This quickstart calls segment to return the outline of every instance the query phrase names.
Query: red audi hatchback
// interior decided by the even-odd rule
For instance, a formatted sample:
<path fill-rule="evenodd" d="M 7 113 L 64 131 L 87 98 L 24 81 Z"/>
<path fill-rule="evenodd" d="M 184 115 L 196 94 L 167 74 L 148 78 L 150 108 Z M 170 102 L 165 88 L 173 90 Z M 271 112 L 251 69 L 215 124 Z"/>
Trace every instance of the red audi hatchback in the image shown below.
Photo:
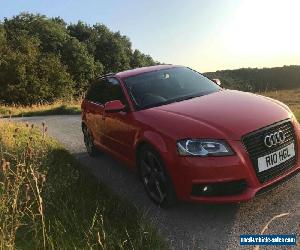
<path fill-rule="evenodd" d="M 131 70 L 104 76 L 95 80 L 88 91 L 82 105 L 82 126 L 86 148 L 92 157 L 98 149 L 108 152 L 138 172 L 148 194 L 154 202 L 163 206 L 171 206 L 176 200 L 218 203 L 246 201 L 257 195 L 274 188 L 300 173 L 300 164 L 298 158 L 300 151 L 300 127 L 295 117 L 287 106 L 275 100 L 254 94 L 224 89 L 199 73 L 186 67 L 169 65 L 160 65 Z"/>

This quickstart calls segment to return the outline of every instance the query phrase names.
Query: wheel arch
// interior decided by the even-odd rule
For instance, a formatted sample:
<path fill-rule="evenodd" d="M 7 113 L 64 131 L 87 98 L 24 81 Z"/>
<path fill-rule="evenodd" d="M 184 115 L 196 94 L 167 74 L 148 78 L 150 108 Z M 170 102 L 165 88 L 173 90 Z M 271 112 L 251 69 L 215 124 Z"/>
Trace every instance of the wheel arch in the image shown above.
<path fill-rule="evenodd" d="M 146 146 L 148 146 L 155 151 L 158 155 L 163 164 L 163 170 L 166 175 L 166 177 L 168 180 L 170 185 L 169 189 L 171 193 L 171 200 L 168 201 L 169 205 L 166 206 L 170 206 L 176 203 L 177 199 L 177 191 L 174 185 L 174 180 L 170 170 L 168 166 L 168 163 L 167 156 L 169 152 L 167 145 L 168 145 L 166 141 L 158 134 L 151 134 L 151 136 L 149 137 L 145 137 L 138 141 L 136 145 L 135 156 L 136 154 L 136 168 L 141 179 L 140 173 L 141 174 L 138 160 L 142 149 Z"/>
<path fill-rule="evenodd" d="M 138 158 L 142 148 L 147 145 L 148 145 L 154 149 L 154 150 L 158 152 L 163 161 L 164 159 L 164 154 L 168 152 L 167 144 L 163 138 L 159 133 L 151 131 L 147 131 L 145 132 L 144 132 L 140 139 L 136 141 L 135 150 L 135 160 L 137 168 L 138 166 Z"/>

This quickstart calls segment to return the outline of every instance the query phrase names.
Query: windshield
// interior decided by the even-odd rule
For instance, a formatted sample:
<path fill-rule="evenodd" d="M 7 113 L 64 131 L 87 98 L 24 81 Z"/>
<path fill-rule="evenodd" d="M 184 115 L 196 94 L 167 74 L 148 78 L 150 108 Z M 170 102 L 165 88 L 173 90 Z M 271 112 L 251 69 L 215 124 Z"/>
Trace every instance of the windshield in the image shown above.
<path fill-rule="evenodd" d="M 173 68 L 160 70 L 126 78 L 125 83 L 129 93 L 137 109 L 139 110 L 181 101 L 215 92 L 222 90 L 219 86 L 199 73 L 186 67 L 177 67 Z"/>

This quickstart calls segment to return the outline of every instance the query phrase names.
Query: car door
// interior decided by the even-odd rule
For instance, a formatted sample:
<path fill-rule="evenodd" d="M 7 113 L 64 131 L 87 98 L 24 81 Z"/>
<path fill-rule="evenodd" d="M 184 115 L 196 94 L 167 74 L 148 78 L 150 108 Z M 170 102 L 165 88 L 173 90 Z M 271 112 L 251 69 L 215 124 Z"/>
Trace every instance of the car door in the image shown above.
<path fill-rule="evenodd" d="M 108 86 L 106 95 L 107 97 L 106 101 L 120 100 L 126 107 L 126 111 L 114 112 L 112 113 L 106 112 L 103 114 L 104 118 L 104 140 L 103 144 L 117 155 L 125 160 L 132 157 L 133 153 L 132 147 L 133 149 L 134 136 L 132 124 L 132 114 L 129 112 L 128 103 L 125 96 L 119 81 L 115 78 L 107 78 L 107 86 Z"/>
<path fill-rule="evenodd" d="M 104 125 L 104 116 L 103 118 L 104 111 L 104 107 L 105 99 L 103 95 L 103 94 L 105 87 L 105 79 L 97 79 L 97 80 L 93 82 L 88 92 L 87 91 L 86 99 L 87 103 L 85 106 L 85 115 L 88 128 L 91 130 L 94 140 L 95 144 L 102 145 L 103 141 Z"/>

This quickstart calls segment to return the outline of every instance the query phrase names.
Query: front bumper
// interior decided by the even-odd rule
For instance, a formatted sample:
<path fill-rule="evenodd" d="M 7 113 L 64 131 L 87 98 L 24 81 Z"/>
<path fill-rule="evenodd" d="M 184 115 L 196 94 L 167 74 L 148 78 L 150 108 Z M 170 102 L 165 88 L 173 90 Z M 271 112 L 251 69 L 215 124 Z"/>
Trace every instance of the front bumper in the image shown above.
<path fill-rule="evenodd" d="M 300 173 L 300 163 L 299 159 L 300 153 L 300 131 L 296 126 L 296 131 L 297 154 L 298 156 L 296 164 L 292 167 L 288 169 L 280 175 L 270 180 L 263 183 L 259 182 L 255 170 L 247 152 L 244 148 L 243 144 L 239 141 L 229 141 L 230 145 L 237 154 L 233 156 L 219 157 L 208 157 L 204 158 L 194 157 L 182 157 L 174 155 L 168 164 L 172 164 L 177 167 L 172 168 L 171 173 L 177 195 L 180 200 L 208 203 L 232 203 L 250 200 L 257 195 L 283 184 L 288 180 Z M 195 195 L 195 186 L 206 186 L 220 184 L 232 183 L 237 182 L 245 182 L 245 188 L 237 193 L 236 194 L 208 195 Z"/>

